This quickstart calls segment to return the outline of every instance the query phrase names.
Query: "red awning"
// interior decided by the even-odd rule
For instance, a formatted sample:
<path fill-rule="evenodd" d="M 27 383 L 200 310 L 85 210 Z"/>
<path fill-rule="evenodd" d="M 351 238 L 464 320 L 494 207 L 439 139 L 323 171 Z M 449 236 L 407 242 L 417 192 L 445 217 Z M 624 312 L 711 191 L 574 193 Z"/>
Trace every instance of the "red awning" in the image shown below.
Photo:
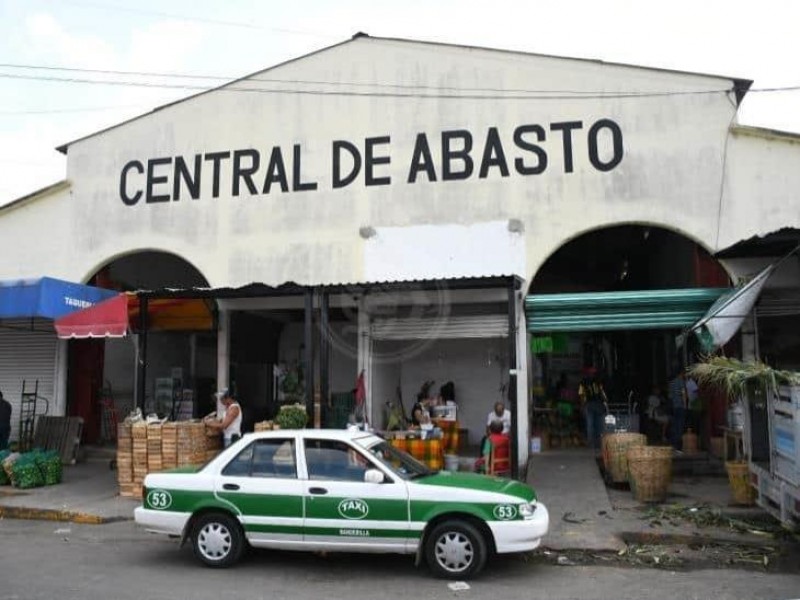
<path fill-rule="evenodd" d="M 83 310 L 72 313 L 55 321 L 55 326 L 59 339 L 123 337 L 130 331 L 135 331 L 138 325 L 140 309 L 138 297 L 132 294 L 124 293 Z M 159 331 L 190 331 L 209 330 L 213 328 L 213 318 L 207 302 L 201 299 L 153 299 L 148 301 L 148 330 Z"/>

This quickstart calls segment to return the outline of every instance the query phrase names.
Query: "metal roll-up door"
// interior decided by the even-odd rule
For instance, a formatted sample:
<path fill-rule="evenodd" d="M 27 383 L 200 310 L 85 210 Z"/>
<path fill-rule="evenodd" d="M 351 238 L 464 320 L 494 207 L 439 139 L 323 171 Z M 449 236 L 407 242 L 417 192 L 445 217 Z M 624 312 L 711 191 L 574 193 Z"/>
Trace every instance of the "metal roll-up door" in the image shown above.
<path fill-rule="evenodd" d="M 404 319 L 376 319 L 372 324 L 371 337 L 375 340 L 407 340 L 430 339 L 472 339 L 503 338 L 508 336 L 508 315 L 481 315 L 479 316 L 467 316 L 432 318 Z"/>
<path fill-rule="evenodd" d="M 26 381 L 26 391 L 32 391 L 38 379 L 38 395 L 48 400 L 53 406 L 56 363 L 57 338 L 51 321 L 27 319 L 23 320 L 0 320 L 0 388 L 5 398 L 12 404 L 11 432 L 11 440 L 18 439 L 20 404 L 23 382 Z M 45 410 L 43 402 L 40 410 Z"/>

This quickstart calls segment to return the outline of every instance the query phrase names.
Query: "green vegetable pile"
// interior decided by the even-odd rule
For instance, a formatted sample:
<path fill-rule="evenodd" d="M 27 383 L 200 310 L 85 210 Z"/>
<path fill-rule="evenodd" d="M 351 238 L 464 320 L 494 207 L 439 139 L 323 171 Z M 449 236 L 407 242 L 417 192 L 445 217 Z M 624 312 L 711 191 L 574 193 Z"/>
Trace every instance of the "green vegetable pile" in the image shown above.
<path fill-rule="evenodd" d="M 62 474 L 62 467 L 60 457 L 57 452 L 36 450 L 21 454 L 0 454 L 0 463 L 2 467 L 0 478 L 0 485 L 10 483 L 19 489 L 26 489 L 48 485 L 54 485 L 61 482 Z"/>
<path fill-rule="evenodd" d="M 283 405 L 273 421 L 282 429 L 300 429 L 306 426 L 308 419 L 306 408 L 301 404 Z"/>

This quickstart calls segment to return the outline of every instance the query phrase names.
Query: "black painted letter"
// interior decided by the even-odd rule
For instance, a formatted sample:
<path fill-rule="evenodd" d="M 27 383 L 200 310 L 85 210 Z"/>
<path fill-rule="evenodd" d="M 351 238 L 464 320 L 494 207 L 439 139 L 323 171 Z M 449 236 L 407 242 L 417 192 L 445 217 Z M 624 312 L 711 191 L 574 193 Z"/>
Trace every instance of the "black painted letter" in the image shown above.
<path fill-rule="evenodd" d="M 442 142 L 442 181 L 467 179 L 472 174 L 474 166 L 470 154 L 473 144 L 473 139 L 471 133 L 465 130 L 454 130 L 450 131 L 443 131 L 441 136 Z M 452 171 L 450 162 L 457 159 L 463 160 L 464 166 L 463 171 Z M 450 144 L 453 139 L 459 139 L 463 140 L 463 146 L 461 150 L 453 150 Z"/>
<path fill-rule="evenodd" d="M 623 145 L 623 141 L 621 129 L 617 123 L 609 119 L 600 119 L 590 127 L 588 138 L 589 150 L 589 159 L 593 166 L 600 171 L 606 172 L 611 170 L 617 166 L 622 160 L 624 152 Z M 598 146 L 598 132 L 604 128 L 609 129 L 612 135 L 613 153 L 611 159 L 607 162 L 602 162 L 599 157 Z"/>
<path fill-rule="evenodd" d="M 500 138 L 496 127 L 491 127 L 488 131 L 485 145 L 479 172 L 479 178 L 486 178 L 491 167 L 498 167 L 503 177 L 509 177 L 509 170 Z"/>
<path fill-rule="evenodd" d="M 415 183 L 419 172 L 424 171 L 427 175 L 428 181 L 433 182 L 437 181 L 437 177 L 433 160 L 426 135 L 425 133 L 419 133 L 416 138 L 407 183 Z"/>
<path fill-rule="evenodd" d="M 356 178 L 360 171 L 362 162 L 360 153 L 356 146 L 347 141 L 339 140 L 333 141 L 333 189 L 344 187 L 352 183 Z M 352 170 L 344 177 L 341 176 L 341 150 L 345 150 L 351 155 L 353 162 Z"/>
<path fill-rule="evenodd" d="M 303 191 L 316 190 L 319 185 L 315 182 L 309 182 L 303 183 L 301 175 L 301 148 L 300 144 L 295 144 L 293 150 L 293 174 L 292 191 Z"/>
<path fill-rule="evenodd" d="M 168 175 L 155 176 L 155 171 L 156 167 L 172 164 L 172 158 L 158 158 L 156 159 L 148 159 L 147 164 L 146 195 L 146 203 L 151 203 L 166 202 L 170 201 L 170 194 L 162 194 L 156 195 L 153 188 L 157 185 L 168 183 Z"/>
<path fill-rule="evenodd" d="M 538 164 L 534 166 L 529 166 L 525 165 L 523 158 L 515 158 L 515 168 L 520 175 L 537 175 L 543 173 L 547 167 L 548 161 L 546 152 L 539 146 L 525 140 L 524 136 L 529 133 L 534 133 L 540 142 L 545 140 L 545 131 L 540 125 L 524 125 L 516 128 L 514 132 L 514 144 L 521 149 L 534 153 L 538 158 Z"/>
<path fill-rule="evenodd" d="M 575 129 L 581 129 L 583 125 L 581 121 L 572 121 L 568 122 L 551 123 L 550 127 L 551 131 L 561 131 L 563 140 L 563 149 L 564 171 L 565 173 L 569 173 L 573 172 L 573 164 L 572 137 L 571 132 Z"/>
<path fill-rule="evenodd" d="M 219 197 L 220 185 L 220 175 L 219 170 L 221 161 L 230 158 L 230 152 L 216 152 L 212 153 L 206 153 L 204 156 L 204 160 L 212 162 L 212 197 L 216 198 Z"/>
<path fill-rule="evenodd" d="M 202 156 L 197 153 L 194 158 L 194 171 L 192 175 L 189 170 L 187 164 L 182 156 L 177 156 L 175 160 L 173 178 L 173 201 L 180 201 L 181 189 L 181 181 L 183 181 L 188 189 L 192 199 L 196 200 L 200 197 L 201 174 L 201 166 Z"/>
<path fill-rule="evenodd" d="M 128 173 L 131 169 L 135 169 L 140 174 L 144 174 L 144 166 L 139 160 L 133 160 L 126 163 L 121 172 L 119 189 L 121 201 L 128 206 L 135 206 L 141 198 L 143 194 L 141 189 L 137 190 L 133 196 L 129 196 L 127 192 L 127 179 Z"/>
<path fill-rule="evenodd" d="M 381 177 L 375 177 L 373 173 L 373 166 L 381 164 L 390 164 L 390 155 L 375 157 L 374 154 L 375 145 L 390 144 L 390 136 L 365 138 L 365 153 L 364 157 L 365 179 L 365 186 L 389 185 L 391 182 L 391 176 Z"/>
<path fill-rule="evenodd" d="M 268 194 L 273 183 L 279 183 L 282 192 L 288 192 L 288 184 L 284 162 L 282 156 L 281 150 L 279 146 L 275 146 L 272 150 L 263 187 L 263 193 Z"/>
<path fill-rule="evenodd" d="M 258 194 L 258 190 L 251 177 L 258 171 L 260 164 L 260 155 L 258 151 L 253 149 L 246 149 L 244 150 L 234 150 L 233 157 L 232 188 L 232 195 L 237 198 L 240 193 L 240 180 L 244 180 L 246 186 L 250 194 L 254 195 Z M 250 167 L 242 167 L 242 157 L 250 157 Z"/>

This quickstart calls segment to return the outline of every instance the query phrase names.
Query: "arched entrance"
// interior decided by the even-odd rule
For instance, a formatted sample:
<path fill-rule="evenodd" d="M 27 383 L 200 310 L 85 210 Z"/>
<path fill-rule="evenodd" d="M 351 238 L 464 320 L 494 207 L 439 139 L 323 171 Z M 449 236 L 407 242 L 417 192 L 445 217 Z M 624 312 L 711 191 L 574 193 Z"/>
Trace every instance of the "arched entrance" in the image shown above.
<path fill-rule="evenodd" d="M 122 338 L 78 339 L 68 341 L 67 410 L 69 415 L 80 416 L 84 418 L 83 441 L 90 444 L 115 438 L 109 407 L 114 406 L 118 418 L 123 418 L 135 405 L 135 390 L 137 385 L 136 350 L 135 335 Z M 216 333 L 212 331 L 179 330 L 150 333 L 148 362 L 151 366 L 144 384 L 151 407 L 156 408 L 156 403 L 174 403 L 174 411 L 187 408 L 197 415 L 205 407 L 195 403 L 183 405 L 182 400 L 208 399 L 212 397 L 216 375 Z M 88 284 L 121 292 L 167 288 L 208 287 L 208 281 L 195 267 L 181 257 L 165 252 L 146 250 L 127 254 L 108 262 L 89 278 Z"/>
<path fill-rule="evenodd" d="M 693 348 L 679 345 L 677 337 L 701 316 L 730 284 L 728 275 L 718 262 L 694 241 L 664 228 L 640 225 L 620 225 L 586 233 L 563 245 L 544 264 L 533 279 L 525 302 L 533 359 L 534 389 L 538 391 L 536 402 L 555 404 L 559 398 L 577 404 L 577 389 L 587 368 L 596 368 L 605 386 L 612 410 L 630 421 L 629 427 L 646 429 L 647 399 L 656 387 L 665 398 L 667 383 L 692 353 Z M 707 434 L 711 428 L 707 418 L 711 412 L 706 404 L 703 423 L 693 423 Z M 646 431 L 655 437 L 658 432 Z"/>

